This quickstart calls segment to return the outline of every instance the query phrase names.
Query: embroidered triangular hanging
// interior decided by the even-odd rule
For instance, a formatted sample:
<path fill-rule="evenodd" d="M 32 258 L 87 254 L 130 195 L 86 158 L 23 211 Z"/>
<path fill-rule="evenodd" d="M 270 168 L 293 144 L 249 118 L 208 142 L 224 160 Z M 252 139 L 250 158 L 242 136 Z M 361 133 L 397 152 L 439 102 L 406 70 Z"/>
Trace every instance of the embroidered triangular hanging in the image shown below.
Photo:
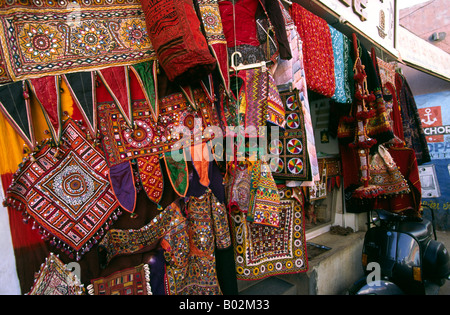
<path fill-rule="evenodd" d="M 130 88 L 130 83 L 129 76 L 128 67 L 124 66 L 120 66 L 118 67 L 112 67 L 100 70 L 97 72 L 104 84 L 114 100 L 116 104 L 119 108 L 124 118 L 129 126 L 132 127 L 133 125 L 133 114 L 131 101 Z"/>
<path fill-rule="evenodd" d="M 186 196 L 188 190 L 189 184 L 189 173 L 188 166 L 186 160 L 186 156 L 184 150 L 177 151 L 170 151 L 164 154 L 164 159 L 169 178 L 173 188 L 178 195 L 182 197 Z"/>
<path fill-rule="evenodd" d="M 35 140 L 30 111 L 29 96 L 27 85 L 23 82 L 17 82 L 0 86 L 0 109 L 3 114 L 9 123 L 25 142 L 32 151 L 35 146 Z"/>
<path fill-rule="evenodd" d="M 137 190 L 136 191 L 134 176 L 131 163 L 130 161 L 126 161 L 114 166 L 110 166 L 109 173 L 109 179 L 113 190 L 116 197 L 123 209 L 128 212 L 133 213 L 135 209 L 136 204 Z"/>
<path fill-rule="evenodd" d="M 164 186 L 164 180 L 160 164 L 160 160 L 159 156 L 155 155 L 149 156 L 144 156 L 137 158 L 137 161 L 141 183 L 149 199 L 155 203 L 158 204 L 161 200 L 163 194 Z"/>
<path fill-rule="evenodd" d="M 135 75 L 140 85 L 145 96 L 146 100 L 149 105 L 154 121 L 156 122 L 158 121 L 159 111 L 158 90 L 157 85 L 157 71 L 156 67 L 157 65 L 156 61 L 149 61 L 130 66 L 131 73 Z"/>
<path fill-rule="evenodd" d="M 97 129 L 97 120 L 95 98 L 95 85 L 94 72 L 78 72 L 74 73 L 64 74 L 62 77 L 66 83 L 69 89 L 75 104 L 80 111 L 84 119 L 87 124 L 92 137 L 96 137 Z"/>
<path fill-rule="evenodd" d="M 26 158 L 14 176 L 13 181 L 6 193 L 6 204 L 24 212 L 24 219 L 34 221 L 33 226 L 37 226 L 44 237 L 72 258 L 80 259 L 98 240 L 120 214 L 119 205 L 110 184 L 108 177 L 108 168 L 103 153 L 96 148 L 92 142 L 86 139 L 86 135 L 73 120 L 69 119 L 64 123 L 62 141 L 59 148 L 55 148 L 51 143 L 45 144 L 38 152 L 34 152 Z M 55 154 L 60 149 L 60 157 L 56 159 Z"/>
<path fill-rule="evenodd" d="M 52 137 L 56 144 L 59 144 L 61 140 L 62 126 L 62 120 L 60 90 L 60 82 L 61 78 L 58 76 L 48 76 L 44 77 L 29 80 L 31 90 L 41 107 L 47 120 Z"/>

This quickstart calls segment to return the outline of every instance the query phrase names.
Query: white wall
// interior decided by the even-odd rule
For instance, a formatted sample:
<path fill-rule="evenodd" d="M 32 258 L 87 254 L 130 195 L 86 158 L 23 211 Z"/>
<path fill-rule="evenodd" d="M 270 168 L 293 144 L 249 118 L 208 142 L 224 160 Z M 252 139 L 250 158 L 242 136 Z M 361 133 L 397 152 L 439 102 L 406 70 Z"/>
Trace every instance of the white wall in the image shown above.
<path fill-rule="evenodd" d="M 8 210 L 1 205 L 4 199 L 3 189 L 0 181 L 0 295 L 20 295 L 21 293 L 19 282 L 17 275 L 15 260 L 12 243 L 9 223 Z"/>

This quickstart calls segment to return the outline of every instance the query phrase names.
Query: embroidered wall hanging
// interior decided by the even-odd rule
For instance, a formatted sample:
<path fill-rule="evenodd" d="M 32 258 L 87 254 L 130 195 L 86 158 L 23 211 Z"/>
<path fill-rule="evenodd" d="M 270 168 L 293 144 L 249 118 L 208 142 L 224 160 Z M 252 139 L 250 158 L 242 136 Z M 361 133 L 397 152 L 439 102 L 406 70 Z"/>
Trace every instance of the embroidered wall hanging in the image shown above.
<path fill-rule="evenodd" d="M 284 92 L 280 93 L 286 112 L 286 127 L 285 131 L 280 133 L 278 139 L 271 140 L 269 144 L 269 151 L 271 158 L 269 163 L 272 174 L 275 179 L 294 179 L 300 181 L 304 181 L 311 180 L 311 175 L 306 143 L 307 143 L 302 107 L 303 106 L 297 89 L 292 92 Z"/>
<path fill-rule="evenodd" d="M 112 190 L 108 177 L 108 168 L 102 152 L 96 149 L 94 145 L 86 139 L 86 134 L 69 118 L 64 124 L 62 143 L 58 149 L 48 144 L 44 146 L 38 151 L 29 156 L 20 166 L 14 177 L 14 181 L 8 189 L 6 196 L 6 203 L 24 212 L 25 218 L 30 219 L 42 230 L 43 235 L 49 239 L 51 244 L 55 245 L 70 256 L 78 259 L 91 248 L 93 243 L 92 239 L 98 240 L 104 232 L 103 228 L 111 225 L 120 213 L 119 204 Z"/>
<path fill-rule="evenodd" d="M 201 128 L 205 129 L 212 125 L 211 105 L 207 97 L 201 89 L 195 89 L 194 94 L 194 99 L 198 107 L 197 111 L 193 110 L 183 93 L 176 93 L 160 99 L 159 120 L 154 122 L 146 100 L 134 100 L 132 104 L 134 128 L 130 127 L 115 103 L 110 101 L 98 103 L 99 126 L 102 137 L 102 142 L 108 163 L 110 166 L 141 157 L 152 155 L 159 156 L 171 151 L 177 143 L 180 147 L 185 144 L 189 146 L 197 140 L 204 141 L 211 140 L 207 137 L 202 138 Z M 175 126 L 186 127 L 191 133 L 191 137 L 182 138 L 183 133 L 175 133 Z M 201 125 L 196 124 L 199 121 Z"/>
<path fill-rule="evenodd" d="M 150 267 L 146 264 L 142 264 L 138 266 L 118 271 L 108 276 L 91 280 L 91 284 L 87 288 L 89 295 L 132 295 L 136 296 L 143 295 L 152 295 L 152 292 L 150 284 Z"/>
<path fill-rule="evenodd" d="M 233 244 L 235 252 L 236 273 L 238 280 L 257 280 L 266 278 L 272 276 L 305 272 L 308 268 L 306 252 L 306 242 L 304 234 L 304 219 L 302 210 L 300 205 L 294 205 L 293 200 L 281 200 L 280 220 L 279 227 L 271 227 L 259 225 L 247 222 L 244 214 L 237 212 L 232 213 L 230 221 L 232 232 Z"/>
<path fill-rule="evenodd" d="M 216 60 L 211 54 L 205 38 L 200 27 L 200 22 L 194 9 L 192 1 L 186 0 L 159 0 L 155 1 L 143 0 L 141 2 L 146 19 L 147 31 L 160 63 L 168 77 L 172 81 L 176 80 L 182 84 L 191 83 L 189 80 L 194 80 L 210 73 L 216 67 Z"/>
<path fill-rule="evenodd" d="M 305 71 L 303 51 L 303 44 L 294 22 L 290 14 L 283 4 L 281 0 L 277 2 L 280 7 L 284 21 L 286 25 L 287 36 L 291 51 L 293 57 L 289 60 L 280 59 L 274 65 L 271 70 L 273 74 L 275 81 L 278 86 L 286 85 L 298 90 L 302 104 L 307 142 L 307 150 L 311 168 L 312 180 L 316 181 L 320 178 L 318 166 L 318 162 L 316 150 L 314 132 L 312 123 Z M 303 186 L 310 186 L 314 184 L 313 181 L 309 182 L 299 182 Z"/>
<path fill-rule="evenodd" d="M 50 253 L 41 266 L 41 268 L 37 274 L 32 289 L 25 295 L 85 295 L 85 288 L 76 275 L 70 271 L 62 261 L 57 256 L 52 253 Z"/>
<path fill-rule="evenodd" d="M 15 2 L 2 5 L 0 12 L 1 51 L 0 60 L 0 82 L 16 81 L 39 76 L 91 70 L 115 65 L 136 63 L 151 59 L 156 57 L 149 39 L 142 10 L 141 4 L 136 0 L 126 1 L 88 1 L 66 2 L 42 1 L 30 3 L 26 2 Z M 52 14 L 48 14 L 50 9 Z"/>

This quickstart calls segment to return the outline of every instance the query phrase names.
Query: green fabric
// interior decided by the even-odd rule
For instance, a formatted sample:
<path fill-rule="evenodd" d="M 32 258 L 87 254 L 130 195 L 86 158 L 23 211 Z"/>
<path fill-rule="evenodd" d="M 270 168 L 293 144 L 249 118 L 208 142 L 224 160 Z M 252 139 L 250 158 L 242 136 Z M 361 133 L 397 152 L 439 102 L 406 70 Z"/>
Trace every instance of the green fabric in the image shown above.
<path fill-rule="evenodd" d="M 189 182 L 189 176 L 188 167 L 183 149 L 178 151 L 174 152 L 173 151 L 174 155 L 172 155 L 172 150 L 164 154 L 164 159 L 171 184 L 172 184 L 173 188 L 178 195 L 182 197 L 186 196 L 188 190 Z"/>
<path fill-rule="evenodd" d="M 154 60 L 151 61 L 143 62 L 132 66 L 136 72 L 142 82 L 142 86 L 146 95 L 147 100 L 152 111 L 154 118 L 157 119 L 159 112 L 158 104 L 157 99 L 157 94 L 155 76 L 153 69 L 154 69 Z"/>

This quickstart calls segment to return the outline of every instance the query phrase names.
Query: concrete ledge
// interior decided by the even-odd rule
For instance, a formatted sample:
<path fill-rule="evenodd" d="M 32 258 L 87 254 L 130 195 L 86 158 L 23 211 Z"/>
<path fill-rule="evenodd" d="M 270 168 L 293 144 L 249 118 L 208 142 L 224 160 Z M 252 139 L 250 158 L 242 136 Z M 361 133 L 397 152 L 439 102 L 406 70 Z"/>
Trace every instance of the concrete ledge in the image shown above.
<path fill-rule="evenodd" d="M 308 294 L 313 295 L 336 295 L 345 293 L 348 288 L 357 280 L 364 275 L 364 273 L 361 262 L 361 255 L 365 232 L 357 232 L 346 236 L 334 235 L 330 233 L 326 233 L 310 240 L 311 242 L 332 248 L 331 249 L 315 257 L 309 261 L 309 269 L 305 276 L 308 283 Z"/>

